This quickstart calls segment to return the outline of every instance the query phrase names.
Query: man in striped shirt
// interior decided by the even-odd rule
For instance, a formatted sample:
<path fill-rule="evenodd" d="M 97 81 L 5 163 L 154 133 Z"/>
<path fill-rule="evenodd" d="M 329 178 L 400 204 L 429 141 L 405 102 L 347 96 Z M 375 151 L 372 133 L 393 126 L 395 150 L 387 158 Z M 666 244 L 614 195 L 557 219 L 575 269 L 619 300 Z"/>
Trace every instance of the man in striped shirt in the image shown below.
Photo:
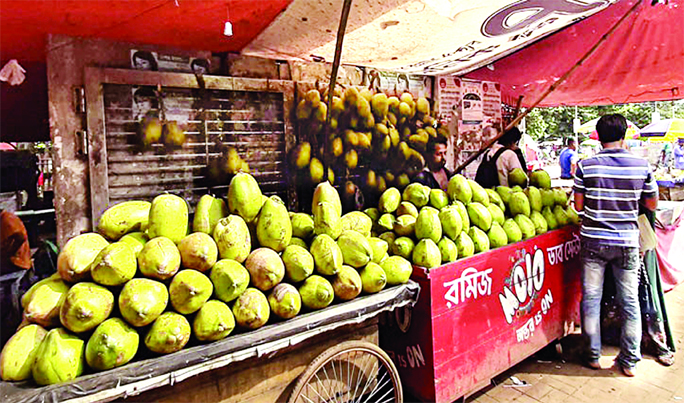
<path fill-rule="evenodd" d="M 582 265 L 582 332 L 588 344 L 586 363 L 592 369 L 600 369 L 598 360 L 601 354 L 600 315 L 605 268 L 610 267 L 614 275 L 618 301 L 622 308 L 621 350 L 616 360 L 619 367 L 626 376 L 633 376 L 636 363 L 640 360 L 641 318 L 638 297 L 638 274 L 640 265 L 638 220 L 639 203 L 654 211 L 657 205 L 657 187 L 647 161 L 628 152 L 623 146 L 627 123 L 622 114 L 604 115 L 597 123 L 597 130 L 603 149 L 599 154 L 578 163 L 575 176 L 574 199 L 576 211 L 584 211 L 580 232 L 582 243 L 581 259 Z"/>

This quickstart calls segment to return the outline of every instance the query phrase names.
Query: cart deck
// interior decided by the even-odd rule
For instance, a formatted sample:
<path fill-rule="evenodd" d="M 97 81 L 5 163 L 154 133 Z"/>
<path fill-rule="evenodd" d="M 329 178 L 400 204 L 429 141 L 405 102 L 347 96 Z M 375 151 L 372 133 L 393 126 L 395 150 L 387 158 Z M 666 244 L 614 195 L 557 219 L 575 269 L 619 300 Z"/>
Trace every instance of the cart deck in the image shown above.
<path fill-rule="evenodd" d="M 420 288 L 417 283 L 412 282 L 387 289 L 379 293 L 362 297 L 352 301 L 331 306 L 323 310 L 305 314 L 285 322 L 270 324 L 254 331 L 234 335 L 211 344 L 199 345 L 169 355 L 146 359 L 104 372 L 85 375 L 69 382 L 37 388 L 33 382 L 0 382 L 0 400 L 7 402 L 104 402 L 138 395 L 144 392 L 155 390 L 155 395 L 143 396 L 143 400 L 188 401 L 281 401 L 287 398 L 287 389 L 317 354 L 307 353 L 308 346 L 314 346 L 317 351 L 348 339 L 363 339 L 377 343 L 377 317 L 380 313 L 415 304 Z M 235 377 L 216 380 L 216 373 L 232 364 L 253 359 L 255 364 L 248 366 L 246 361 L 241 368 L 268 377 L 280 378 L 267 387 L 255 383 L 247 389 L 254 389 L 251 394 L 229 388 L 216 387 L 218 383 L 229 384 L 243 383 L 239 372 L 231 371 L 225 374 Z M 287 350 L 286 355 L 308 357 L 308 361 L 296 371 L 281 364 L 294 362 L 281 359 L 277 369 L 273 368 L 278 364 L 270 359 Z M 178 388 L 173 386 L 203 373 L 203 376 L 190 381 Z M 264 400 L 263 393 L 281 397 Z"/>

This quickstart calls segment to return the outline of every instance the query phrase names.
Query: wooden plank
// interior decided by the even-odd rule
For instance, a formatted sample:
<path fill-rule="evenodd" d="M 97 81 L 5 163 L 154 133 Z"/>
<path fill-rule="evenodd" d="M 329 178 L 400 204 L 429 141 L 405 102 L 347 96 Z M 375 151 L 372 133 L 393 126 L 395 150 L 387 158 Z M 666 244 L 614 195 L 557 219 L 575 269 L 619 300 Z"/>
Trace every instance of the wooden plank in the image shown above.
<path fill-rule="evenodd" d="M 283 148 L 284 144 L 280 144 L 270 140 L 257 137 L 252 137 L 256 140 L 250 140 L 241 135 L 241 141 L 229 142 L 223 143 L 228 146 L 257 148 L 263 151 L 277 152 Z M 107 149 L 110 155 L 116 156 L 116 151 L 121 151 L 128 155 L 137 152 L 137 146 L 131 144 L 127 141 L 130 137 L 123 137 L 124 141 L 119 140 L 115 140 L 108 142 Z M 183 150 L 186 154 L 195 153 L 202 156 L 206 155 L 205 149 L 207 146 L 211 147 L 215 144 L 204 142 L 193 142 L 189 140 L 183 145 Z M 151 148 L 161 150 L 166 150 L 163 144 L 156 144 Z M 143 155 L 150 155 L 149 152 Z"/>
<path fill-rule="evenodd" d="M 188 197 L 187 201 L 194 209 L 194 205 L 201 195 L 208 193 L 211 189 L 215 192 L 223 191 L 224 194 L 227 190 L 228 184 L 221 186 L 217 186 L 210 188 L 206 186 L 200 186 L 189 188 L 184 184 L 180 186 L 174 186 L 139 188 L 140 187 L 130 188 L 119 188 L 113 189 L 110 193 L 110 205 L 130 199 L 151 201 L 156 196 L 162 193 L 166 192 L 178 195 L 182 197 Z M 286 182 L 266 182 L 260 185 L 263 194 L 268 196 L 273 195 L 277 195 L 284 199 L 286 196 L 283 186 Z M 191 196 L 196 194 L 200 195 L 195 198 Z"/>
<path fill-rule="evenodd" d="M 100 74 L 96 70 L 86 69 L 85 76 L 85 89 L 87 104 L 87 115 L 89 150 L 88 154 L 91 198 L 91 217 L 92 227 L 96 228 L 100 215 L 105 211 L 109 204 L 107 165 L 107 151 L 105 135 L 105 123 L 103 96 Z"/>
<path fill-rule="evenodd" d="M 239 403 L 286 402 L 298 377 L 315 358 L 329 348 L 350 340 L 361 340 L 378 344 L 378 332 L 377 319 L 357 325 L 348 326 L 321 335 L 279 352 L 275 355 L 233 364 L 186 380 L 173 386 L 165 387 L 146 392 L 135 397 L 135 401 L 153 401 L 163 403 L 177 402 L 198 403 Z M 119 400 L 124 403 L 129 400 Z"/>
<path fill-rule="evenodd" d="M 194 75 L 185 73 L 159 72 L 136 70 L 86 67 L 86 69 L 100 70 L 102 73 L 102 80 L 107 83 L 120 84 L 141 85 L 156 86 L 158 83 L 165 87 L 194 88 L 198 88 L 197 81 Z M 230 90 L 241 90 L 273 92 L 282 92 L 282 89 L 293 85 L 292 81 L 280 80 L 271 80 L 206 75 L 204 76 L 205 84 L 207 89 Z"/>
<path fill-rule="evenodd" d="M 147 170 L 155 172 L 192 171 L 205 169 L 205 164 L 188 165 L 182 166 L 178 165 L 160 166 L 150 169 L 144 161 L 139 163 L 133 162 L 127 164 L 109 163 L 109 173 L 110 177 L 117 175 L 134 175 L 141 174 L 142 170 Z M 285 173 L 282 170 L 283 161 L 249 161 L 250 167 L 259 171 L 253 173 L 254 176 L 261 175 L 276 175 L 285 177 Z"/>
<path fill-rule="evenodd" d="M 164 155 L 130 156 L 126 152 L 116 151 L 107 159 L 110 165 L 119 165 L 140 163 L 140 167 L 146 169 L 159 169 L 183 162 L 192 162 L 199 163 L 203 161 L 204 155 L 200 154 L 184 154 Z M 284 158 L 284 153 L 279 151 L 267 151 L 263 157 L 263 161 L 256 158 L 264 150 L 249 150 L 247 155 L 243 156 L 253 169 L 258 168 L 261 170 L 270 168 L 279 170 L 285 165 L 281 158 Z M 146 163 L 153 163 L 153 162 L 166 164 L 155 167 L 149 166 L 145 166 Z M 219 154 L 208 154 L 212 158 L 218 158 Z M 255 157 L 250 157 L 253 153 Z"/>
<path fill-rule="evenodd" d="M 109 182 L 110 192 L 118 192 L 113 188 L 140 186 L 149 186 L 153 187 L 155 185 L 164 186 L 172 184 L 188 184 L 188 176 L 192 177 L 192 184 L 198 183 L 205 178 L 199 170 L 195 172 L 187 171 L 182 171 L 177 173 L 161 172 L 150 172 L 137 174 L 111 176 Z M 265 184 L 269 182 L 283 184 L 287 183 L 284 174 L 276 172 L 269 172 L 261 175 L 255 175 L 255 178 Z"/>
<path fill-rule="evenodd" d="M 61 248 L 71 238 L 91 228 L 88 194 L 88 161 L 77 154 L 76 138 L 75 131 L 84 129 L 81 117 L 73 109 L 73 88 L 83 85 L 78 44 L 63 37 L 48 35 L 46 47 L 56 50 L 46 53 L 48 91 L 49 96 L 50 134 L 53 144 L 53 162 L 54 170 L 53 177 L 54 199 L 57 242 Z"/>

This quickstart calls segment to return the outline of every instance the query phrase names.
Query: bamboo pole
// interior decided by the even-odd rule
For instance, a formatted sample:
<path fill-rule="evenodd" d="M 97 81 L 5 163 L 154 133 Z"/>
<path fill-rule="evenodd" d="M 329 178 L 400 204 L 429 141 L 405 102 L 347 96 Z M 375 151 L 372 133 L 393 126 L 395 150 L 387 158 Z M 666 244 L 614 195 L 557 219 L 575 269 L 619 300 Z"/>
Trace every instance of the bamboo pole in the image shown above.
<path fill-rule="evenodd" d="M 638 0 L 611 28 L 611 29 L 602 36 L 583 57 L 555 82 L 524 112 L 513 119 L 497 137 L 493 139 L 456 169 L 454 173 L 459 173 L 466 167 L 492 146 L 496 142 L 502 137 L 505 132 L 515 126 L 549 95 L 554 91 L 579 67 L 591 56 L 608 37 L 614 33 L 617 29 L 641 4 L 641 0 Z"/>
<path fill-rule="evenodd" d="M 335 53 L 332 68 L 330 82 L 328 89 L 326 121 L 323 131 L 324 135 L 323 142 L 323 149 L 324 147 L 323 157 L 324 179 L 329 180 L 328 175 L 329 163 L 328 159 L 330 143 L 329 139 L 330 129 L 330 122 L 332 114 L 332 106 L 334 90 L 336 84 L 336 80 L 341 60 L 341 55 L 344 36 L 346 29 L 349 14 L 351 7 L 352 0 L 344 0 L 344 2 L 337 34 Z"/>

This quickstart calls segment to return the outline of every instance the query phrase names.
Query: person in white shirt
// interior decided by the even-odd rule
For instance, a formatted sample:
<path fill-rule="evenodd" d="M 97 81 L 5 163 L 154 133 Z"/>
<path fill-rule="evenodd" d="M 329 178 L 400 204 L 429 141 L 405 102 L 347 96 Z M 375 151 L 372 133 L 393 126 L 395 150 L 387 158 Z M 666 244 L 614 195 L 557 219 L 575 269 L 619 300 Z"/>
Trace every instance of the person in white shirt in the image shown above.
<path fill-rule="evenodd" d="M 525 164 L 520 152 L 519 154 L 515 151 L 518 147 L 517 145 L 523 135 L 517 127 L 513 127 L 506 132 L 504 134 L 491 148 L 487 153 L 488 158 L 493 158 L 501 148 L 506 148 L 499 156 L 496 160 L 496 164 L 499 180 L 499 185 L 504 186 L 508 186 L 508 173 L 515 168 L 520 168 L 525 170 Z"/>

